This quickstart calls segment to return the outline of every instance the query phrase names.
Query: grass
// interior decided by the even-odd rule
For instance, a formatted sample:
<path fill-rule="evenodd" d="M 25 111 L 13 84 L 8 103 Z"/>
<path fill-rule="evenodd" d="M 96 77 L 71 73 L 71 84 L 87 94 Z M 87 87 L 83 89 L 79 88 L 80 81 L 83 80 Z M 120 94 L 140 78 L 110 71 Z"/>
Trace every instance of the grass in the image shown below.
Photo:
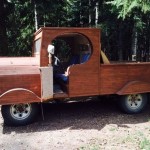
<path fill-rule="evenodd" d="M 81 147 L 77 150 L 100 150 L 100 147 L 97 145 L 90 145 L 85 147 Z"/>
<path fill-rule="evenodd" d="M 145 136 L 144 135 L 141 131 L 138 131 L 136 134 L 136 136 L 141 137 Z"/>
<path fill-rule="evenodd" d="M 117 144 L 114 146 L 126 145 L 131 145 L 135 147 L 136 149 L 143 150 L 150 150 L 150 141 L 149 136 L 145 136 L 147 135 L 145 134 L 141 131 L 138 131 L 132 134 L 130 134 L 125 137 L 122 138 L 124 139 L 119 139 L 117 143 L 117 138 L 116 140 Z M 104 145 L 101 147 L 100 141 L 98 140 L 96 141 L 95 142 L 84 146 L 77 149 L 78 150 L 98 150 L 103 149 L 103 147 L 108 146 L 109 141 L 106 145 Z M 113 127 L 108 130 L 113 131 L 117 130 L 115 129 L 117 128 L 113 128 Z M 111 147 L 111 146 L 110 144 L 109 146 Z M 115 145 L 112 145 L 113 146 Z"/>
<path fill-rule="evenodd" d="M 108 130 L 110 131 L 116 131 L 118 129 L 114 127 L 113 129 L 113 127 Z"/>
<path fill-rule="evenodd" d="M 146 138 L 145 137 L 140 141 L 140 145 L 139 146 L 141 150 L 150 150 L 150 141 Z"/>
<path fill-rule="evenodd" d="M 122 143 L 132 142 L 131 143 L 135 142 L 135 137 L 133 135 L 129 135 L 124 139 L 122 141 Z"/>
<path fill-rule="evenodd" d="M 121 142 L 125 143 L 129 143 L 127 142 L 134 143 L 138 140 L 136 139 L 139 139 L 138 146 L 140 149 L 141 150 L 150 150 L 150 141 L 147 137 L 146 139 L 145 135 L 141 132 L 140 131 L 138 132 L 137 133 L 133 135 L 129 135 Z"/>

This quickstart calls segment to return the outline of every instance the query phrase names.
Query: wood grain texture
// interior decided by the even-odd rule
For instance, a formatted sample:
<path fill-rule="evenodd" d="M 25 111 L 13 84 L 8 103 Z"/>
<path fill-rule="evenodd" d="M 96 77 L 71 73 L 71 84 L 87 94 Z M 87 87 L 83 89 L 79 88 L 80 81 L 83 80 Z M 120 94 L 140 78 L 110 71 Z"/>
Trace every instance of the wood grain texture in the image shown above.
<path fill-rule="evenodd" d="M 74 74 L 69 76 L 69 95 L 70 97 L 85 96 L 98 95 L 99 91 L 98 92 L 99 87 L 98 80 L 98 74 L 93 74 L 91 73 L 87 74 L 83 74 L 79 72 L 78 74 Z"/>
<path fill-rule="evenodd" d="M 68 86 L 69 90 L 69 97 L 83 96 L 94 95 L 117 94 L 123 94 L 139 92 L 145 92 L 149 91 L 147 85 L 143 84 L 145 81 L 149 83 L 150 82 L 149 78 L 149 74 L 150 72 L 146 69 L 149 67 L 149 63 L 121 63 L 105 65 L 100 65 L 100 49 L 101 45 L 100 40 L 100 32 L 98 29 L 80 28 L 42 28 L 41 31 L 43 36 L 42 37 L 42 45 L 40 65 L 43 66 L 47 66 L 48 64 L 48 59 L 47 46 L 56 38 L 65 36 L 66 40 L 68 35 L 70 36 L 74 34 L 72 33 L 77 33 L 81 35 L 84 35 L 89 41 L 92 47 L 92 55 L 88 61 L 87 63 L 72 66 L 70 69 L 69 82 Z M 128 86 L 128 90 L 124 91 L 124 87 L 132 81 L 139 81 L 130 88 Z M 139 90 L 135 89 L 140 86 L 141 83 L 142 88 Z M 71 44 L 75 44 L 70 42 L 70 46 Z M 76 45 L 72 46 L 75 47 Z"/>
<path fill-rule="evenodd" d="M 54 94 L 54 99 L 63 99 L 68 97 L 70 96 L 66 93 L 56 93 L 58 94 Z"/>
<path fill-rule="evenodd" d="M 39 74 L 40 73 L 39 68 L 34 66 L 35 67 L 31 66 L 3 66 L 1 67 L 0 68 L 0 76 L 4 76 L 7 75 L 5 76 L 10 75 L 24 75 L 35 74 Z"/>
<path fill-rule="evenodd" d="M 35 93 L 34 93 L 31 91 L 25 89 L 19 88 L 15 88 L 17 89 L 12 89 L 4 93 L 2 93 L 4 94 L 0 96 L 0 102 L 1 106 L 3 104 L 7 105 L 5 104 L 11 104 L 24 103 L 37 102 L 41 102 L 40 96 L 39 98 Z"/>
<path fill-rule="evenodd" d="M 0 67 L 4 67 L 11 66 L 9 67 L 18 66 L 35 66 L 39 65 L 39 59 L 36 57 L 0 57 Z"/>
<path fill-rule="evenodd" d="M 16 88 L 23 88 L 28 89 L 34 92 L 34 93 L 38 93 L 37 94 L 40 98 L 41 92 L 40 86 L 41 88 L 40 76 L 39 74 L 35 75 L 37 74 L 30 74 L 26 75 L 24 74 L 22 75 L 8 75 L 0 76 L 0 94 L 1 94 L 11 89 Z"/>
<path fill-rule="evenodd" d="M 142 93 L 146 93 L 150 92 L 150 82 L 146 83 L 148 82 L 134 81 L 132 81 L 130 82 L 124 86 L 121 90 L 117 92 L 118 95 L 131 94 Z"/>
<path fill-rule="evenodd" d="M 150 92 L 150 63 L 126 63 L 100 64 L 100 51 L 101 47 L 100 38 L 101 34 L 99 29 L 85 28 L 40 28 L 34 35 L 34 41 L 41 38 L 40 52 L 36 57 L 24 58 L 0 58 L 0 104 L 24 103 L 25 102 L 37 102 L 41 101 L 41 79 L 39 67 L 43 67 L 48 66 L 48 55 L 47 48 L 49 44 L 52 44 L 52 41 L 57 38 L 64 38 L 69 44 L 74 53 L 78 47 L 76 44 L 87 44 L 87 43 L 91 45 L 92 53 L 90 59 L 86 62 L 82 64 L 77 64 L 70 67 L 69 80 L 67 84 L 65 83 L 61 84 L 62 88 L 66 92 L 61 94 L 60 93 L 56 93 L 53 95 L 55 99 L 60 98 L 72 97 L 89 96 L 96 95 L 117 94 L 122 95 L 126 94 L 139 93 L 145 93 Z M 14 90 L 19 88 L 20 89 L 27 89 L 25 90 Z M 84 36 L 86 38 L 81 38 Z M 75 37 L 72 36 L 75 35 Z"/>
<path fill-rule="evenodd" d="M 101 95 L 106 94 L 117 94 L 121 95 L 135 93 L 143 93 L 150 92 L 150 77 L 149 79 L 150 71 L 150 63 L 127 63 L 125 64 L 115 64 L 105 65 L 101 65 L 100 70 L 101 73 L 100 74 L 99 81 L 100 79 L 100 93 Z"/>
<path fill-rule="evenodd" d="M 99 60 L 99 57 L 96 57 L 94 56 L 100 53 L 100 31 L 99 29 L 85 28 L 41 28 L 40 30 L 42 33 L 42 46 L 41 53 L 40 66 L 47 66 L 48 64 L 48 55 L 47 48 L 49 44 L 53 44 L 51 42 L 56 38 L 62 35 L 66 35 L 71 33 L 72 34 L 74 33 L 79 34 L 84 36 L 88 39 L 92 46 L 93 52 L 92 59 L 90 60 L 94 61 Z M 94 65 L 99 65 L 98 63 Z"/>
<path fill-rule="evenodd" d="M 100 57 L 99 58 L 100 52 L 100 45 L 101 47 L 100 40 L 100 31 L 99 29 L 85 28 L 41 28 L 39 32 L 42 32 L 42 47 L 40 55 L 41 55 L 40 62 L 40 66 L 47 66 L 48 64 L 48 55 L 47 48 L 49 43 L 50 45 L 55 38 L 69 35 L 76 34 L 81 35 L 85 37 L 92 48 L 92 55 L 88 61 L 88 62 L 79 65 L 75 65 L 70 69 L 69 82 L 69 92 L 68 90 L 69 97 L 95 95 L 99 94 L 99 73 Z"/>
<path fill-rule="evenodd" d="M 4 67 L 0 67 L 0 96 L 4 93 L 10 90 L 17 88 L 21 88 L 29 90 L 36 94 L 39 97 L 41 97 L 41 85 L 40 72 L 38 68 L 38 67 L 25 66 L 23 67 L 19 66 L 15 66 L 9 67 L 11 66 L 6 66 Z M 10 99 L 5 98 L 5 100 L 6 104 L 11 103 L 12 99 L 16 99 L 15 102 L 18 100 L 18 101 L 23 103 L 25 99 L 24 95 L 22 95 L 22 98 L 15 94 L 11 94 L 12 97 L 9 96 Z M 1 101 L 2 101 L 1 99 L 0 103 L 1 105 Z M 26 101 L 28 101 L 27 98 Z M 34 102 L 34 99 L 33 100 Z M 4 104 L 4 101 L 3 102 Z"/>

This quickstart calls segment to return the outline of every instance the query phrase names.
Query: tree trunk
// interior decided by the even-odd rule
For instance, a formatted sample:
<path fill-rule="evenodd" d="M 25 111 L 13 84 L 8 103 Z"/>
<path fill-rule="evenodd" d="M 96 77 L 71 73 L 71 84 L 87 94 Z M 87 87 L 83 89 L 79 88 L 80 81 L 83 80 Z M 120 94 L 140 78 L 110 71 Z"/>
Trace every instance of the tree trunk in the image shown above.
<path fill-rule="evenodd" d="M 82 1 L 80 0 L 79 5 L 80 11 L 79 12 L 80 16 L 79 14 L 80 22 L 80 26 L 84 25 L 83 24 L 82 19 L 82 13 L 81 9 L 82 5 Z"/>
<path fill-rule="evenodd" d="M 91 0 L 89 0 L 89 26 L 91 26 L 92 15 L 91 12 Z"/>
<path fill-rule="evenodd" d="M 99 14 L 98 9 L 98 4 L 99 6 L 98 2 L 96 2 L 95 11 L 95 25 L 97 28 L 98 22 L 98 18 Z"/>
<path fill-rule="evenodd" d="M 123 61 L 123 23 L 121 22 L 119 26 L 119 33 L 118 46 L 118 55 L 119 61 Z"/>
<path fill-rule="evenodd" d="M 35 30 L 38 30 L 38 23 L 37 12 L 37 8 L 35 0 L 34 3 L 34 14 L 35 26 Z"/>
<path fill-rule="evenodd" d="M 135 26 L 133 27 L 132 40 L 132 61 L 136 61 L 137 51 L 137 43 L 138 37 L 138 33 Z"/>
<path fill-rule="evenodd" d="M 4 0 L 0 0 L 0 56 L 7 56 L 8 54 L 8 46 L 7 39 L 6 28 L 6 24 L 5 19 L 6 21 L 6 16 L 4 6 Z"/>
<path fill-rule="evenodd" d="M 146 61 L 148 61 L 149 63 L 150 59 L 150 27 L 149 29 L 150 23 L 150 16 L 148 14 L 147 19 L 147 29 L 146 36 L 147 40 L 146 45 L 147 53 L 147 57 Z"/>

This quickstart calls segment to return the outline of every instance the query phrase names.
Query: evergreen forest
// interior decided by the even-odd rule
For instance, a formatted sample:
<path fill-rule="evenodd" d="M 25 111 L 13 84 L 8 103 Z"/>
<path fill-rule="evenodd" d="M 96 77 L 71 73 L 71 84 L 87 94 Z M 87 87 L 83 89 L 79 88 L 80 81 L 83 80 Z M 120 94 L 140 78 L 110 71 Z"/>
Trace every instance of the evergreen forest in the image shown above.
<path fill-rule="evenodd" d="M 136 57 L 136 61 L 150 61 L 150 0 L 0 0 L 0 56 L 31 56 L 32 45 L 33 37 L 34 32 L 41 27 L 79 27 L 100 28 L 102 32 L 101 42 L 102 46 L 102 49 L 106 54 L 110 60 L 128 61 L 132 61 L 134 55 Z"/>

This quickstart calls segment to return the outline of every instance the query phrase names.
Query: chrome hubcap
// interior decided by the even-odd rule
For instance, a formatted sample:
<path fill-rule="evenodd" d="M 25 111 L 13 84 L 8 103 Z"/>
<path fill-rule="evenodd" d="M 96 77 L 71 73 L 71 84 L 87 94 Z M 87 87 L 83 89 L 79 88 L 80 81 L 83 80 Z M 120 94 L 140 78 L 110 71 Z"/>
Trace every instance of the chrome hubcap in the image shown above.
<path fill-rule="evenodd" d="M 132 94 L 134 95 L 129 95 L 127 99 L 127 103 L 130 108 L 132 109 L 136 109 L 140 107 L 142 103 L 142 96 L 139 94 Z"/>
<path fill-rule="evenodd" d="M 10 109 L 10 113 L 13 118 L 17 120 L 24 120 L 25 119 L 30 115 L 31 111 L 31 105 L 29 104 L 14 104 L 16 105 L 11 105 Z"/>

